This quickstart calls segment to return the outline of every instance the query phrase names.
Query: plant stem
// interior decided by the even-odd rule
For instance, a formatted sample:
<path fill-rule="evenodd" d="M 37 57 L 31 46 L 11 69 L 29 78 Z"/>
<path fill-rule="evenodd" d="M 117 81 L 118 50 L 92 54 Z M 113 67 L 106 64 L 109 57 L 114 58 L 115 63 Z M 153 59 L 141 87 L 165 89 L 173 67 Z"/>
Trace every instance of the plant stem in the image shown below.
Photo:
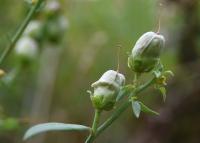
<path fill-rule="evenodd" d="M 136 72 L 135 71 L 134 77 L 134 81 L 133 82 L 136 88 L 137 88 L 138 84 L 138 79 L 140 74 Z"/>
<path fill-rule="evenodd" d="M 112 124 L 115 120 L 119 118 L 122 113 L 128 108 L 131 103 L 128 99 L 126 102 L 125 102 L 118 108 L 117 109 L 102 125 L 98 128 L 95 135 L 90 137 L 89 142 L 85 142 L 88 143 L 92 143 L 102 132 Z M 144 90 L 152 84 L 154 83 L 155 79 L 154 77 L 153 79 L 152 79 L 148 82 L 146 84 L 139 86 L 134 92 L 133 90 L 133 94 L 130 97 L 134 95 L 136 95 L 140 93 L 140 92 Z"/>
<path fill-rule="evenodd" d="M 86 140 L 85 143 L 91 143 L 91 137 L 92 139 L 94 135 L 95 137 L 97 129 L 99 122 L 101 111 L 97 109 L 95 110 L 95 114 L 92 127 L 92 131 Z"/>
<path fill-rule="evenodd" d="M 128 100 L 122 104 L 111 116 L 111 117 L 106 120 L 97 130 L 96 135 L 96 137 L 99 135 L 108 127 L 123 113 L 129 106 L 131 102 Z"/>
<path fill-rule="evenodd" d="M 95 113 L 94 119 L 92 127 L 93 134 L 96 134 L 96 131 L 99 123 L 101 111 L 97 109 L 96 108 Z"/>
<path fill-rule="evenodd" d="M 2 64 L 2 63 L 6 58 L 12 50 L 14 47 L 16 43 L 19 39 L 20 37 L 23 33 L 25 29 L 29 23 L 39 7 L 40 7 L 41 3 L 45 0 L 38 0 L 38 1 L 30 10 L 25 19 L 22 23 L 18 30 L 17 31 L 12 38 L 11 41 L 10 45 L 5 49 L 0 58 L 0 64 Z"/>

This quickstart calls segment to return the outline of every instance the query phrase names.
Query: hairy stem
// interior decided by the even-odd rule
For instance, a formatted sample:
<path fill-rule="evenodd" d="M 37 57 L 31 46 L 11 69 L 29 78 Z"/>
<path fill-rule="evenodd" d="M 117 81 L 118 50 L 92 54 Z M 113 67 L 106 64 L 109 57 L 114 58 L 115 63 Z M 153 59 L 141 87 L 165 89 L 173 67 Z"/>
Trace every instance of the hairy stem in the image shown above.
<path fill-rule="evenodd" d="M 29 23 L 39 7 L 40 7 L 41 3 L 45 0 L 38 0 L 38 1 L 30 10 L 25 19 L 22 23 L 18 30 L 17 31 L 12 38 L 11 41 L 10 45 L 5 49 L 0 58 L 0 64 L 2 64 L 2 63 L 6 58 L 12 50 L 14 47 L 16 43 L 19 39 L 23 33 L 25 29 Z"/>
<path fill-rule="evenodd" d="M 91 143 L 91 138 L 93 138 L 96 134 L 96 133 L 98 126 L 100 117 L 101 111 L 96 109 L 95 112 L 95 114 L 92 127 L 92 131 L 86 140 L 85 143 Z"/>
<path fill-rule="evenodd" d="M 117 119 L 118 119 L 123 112 L 129 107 L 130 104 L 131 106 L 131 102 L 128 100 L 125 102 L 118 108 L 117 109 L 102 125 L 98 128 L 95 135 L 90 137 L 89 140 L 90 141 L 85 143 L 91 143 L 106 129 Z M 133 94 L 131 96 L 139 94 L 140 92 L 144 90 L 148 87 L 154 83 L 155 79 L 154 77 L 153 79 L 152 79 L 148 82 L 146 84 L 139 86 L 134 92 L 133 90 Z"/>

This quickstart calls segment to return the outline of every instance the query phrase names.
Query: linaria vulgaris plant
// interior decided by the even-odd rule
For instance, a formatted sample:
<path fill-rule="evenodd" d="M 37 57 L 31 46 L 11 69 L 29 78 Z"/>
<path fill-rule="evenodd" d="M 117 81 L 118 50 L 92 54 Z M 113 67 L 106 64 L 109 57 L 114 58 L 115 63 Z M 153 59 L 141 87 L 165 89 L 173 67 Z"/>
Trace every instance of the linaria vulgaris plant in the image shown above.
<path fill-rule="evenodd" d="M 147 88 L 153 86 L 161 92 L 164 102 L 166 97 L 166 90 L 165 88 L 167 75 L 173 75 L 172 71 L 165 71 L 162 64 L 161 65 L 160 56 L 161 52 L 164 47 L 165 39 L 161 34 L 152 32 L 147 32 L 140 37 L 133 48 L 131 53 L 128 58 L 128 66 L 134 73 L 134 78 L 133 83 L 125 84 L 125 76 L 118 71 L 110 70 L 106 71 L 96 82 L 92 83 L 91 87 L 94 88 L 94 91 L 88 91 L 93 107 L 95 111 L 92 127 L 81 125 L 73 124 L 57 123 L 53 122 L 40 124 L 32 127 L 26 132 L 24 136 L 24 141 L 40 133 L 51 131 L 88 131 L 89 133 L 88 137 L 86 138 L 85 143 L 91 143 L 107 128 L 130 106 L 132 107 L 134 115 L 139 118 L 141 112 L 144 112 L 156 115 L 160 114 L 154 111 L 148 107 L 138 99 L 139 94 Z M 107 120 L 100 124 L 100 117 L 102 112 L 112 110 L 113 110 L 110 116 Z M 145 73 L 151 74 L 152 78 L 145 83 L 141 84 L 138 81 L 140 76 L 141 76 Z M 122 101 L 116 105 L 116 108 L 113 108 L 117 102 Z"/>
<path fill-rule="evenodd" d="M 133 110 L 133 114 L 138 118 L 139 118 L 141 112 L 144 112 L 157 115 L 160 114 L 148 107 L 138 98 L 139 94 L 147 88 L 152 86 L 161 91 L 164 102 L 166 98 L 166 88 L 165 90 L 167 75 L 173 75 L 172 71 L 165 71 L 163 65 L 161 64 L 160 57 L 161 52 L 164 47 L 165 43 L 165 38 L 161 34 L 153 32 L 147 32 L 140 37 L 133 48 L 131 53 L 128 58 L 128 67 L 133 71 L 134 75 L 133 83 L 125 84 L 125 76 L 117 70 L 118 71 L 110 70 L 106 71 L 96 82 L 92 83 L 91 87 L 95 90 L 93 91 L 88 91 L 95 113 L 92 126 L 90 127 L 82 125 L 75 124 L 57 123 L 53 122 L 40 124 L 32 127 L 26 132 L 24 136 L 24 141 L 38 134 L 50 131 L 88 131 L 88 136 L 85 141 L 85 143 L 91 143 L 106 129 L 117 119 L 121 116 L 121 115 L 127 108 L 131 106 Z M 9 47 L 5 50 L 3 54 L 0 58 L 0 64 L 5 59 L 13 48 L 36 12 L 41 6 L 43 0 L 26 0 L 32 5 L 31 9 L 26 18 L 17 32 L 14 36 Z M 110 111 L 108 110 L 113 110 L 110 116 L 105 121 L 100 124 L 100 117 L 103 112 Z M 143 76 L 144 72 L 151 75 L 151 79 L 149 79 L 144 83 L 139 82 L 139 77 Z M 51 32 L 55 32 L 51 25 L 45 25 L 51 27 L 53 31 L 47 31 L 47 33 L 50 38 L 54 39 Z M 56 10 L 58 5 L 47 5 L 51 8 Z M 22 55 L 27 51 L 20 52 L 22 51 L 20 48 L 16 50 Z M 47 9 L 46 14 L 50 15 L 55 13 L 50 13 Z M 5 73 L 0 70 L 0 77 Z M 27 43 L 32 42 L 30 39 L 26 39 Z M 56 31 L 58 33 L 62 31 Z M 112 107 L 116 106 L 116 108 Z"/>

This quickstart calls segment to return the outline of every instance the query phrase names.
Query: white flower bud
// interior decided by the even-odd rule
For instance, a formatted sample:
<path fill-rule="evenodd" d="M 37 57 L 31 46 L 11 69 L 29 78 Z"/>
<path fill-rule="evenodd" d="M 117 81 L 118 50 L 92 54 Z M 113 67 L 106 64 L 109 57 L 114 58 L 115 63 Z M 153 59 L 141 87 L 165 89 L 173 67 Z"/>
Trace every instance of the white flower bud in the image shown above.
<path fill-rule="evenodd" d="M 108 70 L 108 71 L 104 73 L 100 79 L 91 85 L 94 89 L 94 92 L 92 96 L 91 94 L 91 99 L 94 107 L 101 110 L 111 110 L 113 107 L 116 101 L 116 97 L 118 92 L 119 92 L 120 87 L 124 85 L 125 83 L 125 79 L 124 75 L 112 70 Z"/>
<path fill-rule="evenodd" d="M 37 56 L 38 52 L 38 46 L 37 44 L 32 38 L 28 37 L 22 37 L 17 43 L 15 49 L 16 54 L 24 58 L 29 59 L 33 59 Z"/>
<path fill-rule="evenodd" d="M 44 11 L 48 14 L 53 13 L 59 11 L 61 7 L 60 4 L 57 0 L 50 0 L 52 1 L 48 1 L 44 9 Z"/>
<path fill-rule="evenodd" d="M 148 72 L 152 70 L 157 64 L 160 58 L 160 54 L 162 50 L 164 47 L 165 40 L 163 36 L 157 33 L 151 32 L 147 32 L 140 37 L 136 43 L 128 60 L 128 66 L 134 71 L 139 73 Z"/>
<path fill-rule="evenodd" d="M 103 84 L 108 84 L 112 86 L 116 89 L 118 90 L 120 87 L 120 86 L 124 85 L 125 81 L 125 79 L 124 75 L 112 70 L 109 70 L 103 74 L 100 79 L 91 85 L 91 86 L 95 88 L 96 87 L 102 84 L 105 85 Z"/>

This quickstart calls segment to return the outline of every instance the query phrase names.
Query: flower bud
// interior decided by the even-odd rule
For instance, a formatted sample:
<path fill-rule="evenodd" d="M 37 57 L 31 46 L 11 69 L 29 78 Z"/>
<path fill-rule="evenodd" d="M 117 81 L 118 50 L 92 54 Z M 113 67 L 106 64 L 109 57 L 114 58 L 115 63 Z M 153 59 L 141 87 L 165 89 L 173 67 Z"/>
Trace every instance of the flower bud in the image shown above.
<path fill-rule="evenodd" d="M 44 28 L 46 28 L 45 35 L 46 33 L 46 38 L 48 38 L 48 40 L 54 43 L 59 43 L 62 38 L 67 30 L 69 23 L 68 24 L 68 19 L 66 17 L 62 16 L 58 16 L 50 20 L 46 23 L 46 27 Z"/>
<path fill-rule="evenodd" d="M 61 7 L 60 3 L 56 0 L 51 0 L 47 2 L 44 8 L 44 14 L 46 14 L 46 16 L 50 16 L 54 15 L 58 12 L 60 11 Z"/>
<path fill-rule="evenodd" d="M 95 82 L 91 85 L 94 89 L 94 93 L 91 95 L 91 99 L 94 107 L 97 109 L 102 110 L 111 110 L 113 107 L 116 101 L 116 97 L 119 91 L 120 87 L 124 85 L 125 83 L 125 79 L 124 75 L 112 70 L 109 70 L 103 74 L 99 80 Z"/>
<path fill-rule="evenodd" d="M 42 23 L 40 21 L 34 20 L 30 22 L 26 29 L 24 33 L 25 36 L 29 36 L 35 39 L 39 40 L 41 38 L 42 32 Z"/>
<path fill-rule="evenodd" d="M 139 38 L 134 47 L 132 50 L 132 52 L 128 59 L 128 66 L 134 71 L 138 73 L 149 72 L 157 65 L 160 59 L 160 54 L 162 50 L 164 47 L 165 40 L 163 36 L 157 33 L 152 32 L 148 32 L 144 34 Z"/>
<path fill-rule="evenodd" d="M 22 37 L 17 43 L 15 49 L 16 54 L 24 59 L 29 60 L 36 58 L 38 51 L 38 46 L 37 44 L 32 38 L 28 37 Z"/>

